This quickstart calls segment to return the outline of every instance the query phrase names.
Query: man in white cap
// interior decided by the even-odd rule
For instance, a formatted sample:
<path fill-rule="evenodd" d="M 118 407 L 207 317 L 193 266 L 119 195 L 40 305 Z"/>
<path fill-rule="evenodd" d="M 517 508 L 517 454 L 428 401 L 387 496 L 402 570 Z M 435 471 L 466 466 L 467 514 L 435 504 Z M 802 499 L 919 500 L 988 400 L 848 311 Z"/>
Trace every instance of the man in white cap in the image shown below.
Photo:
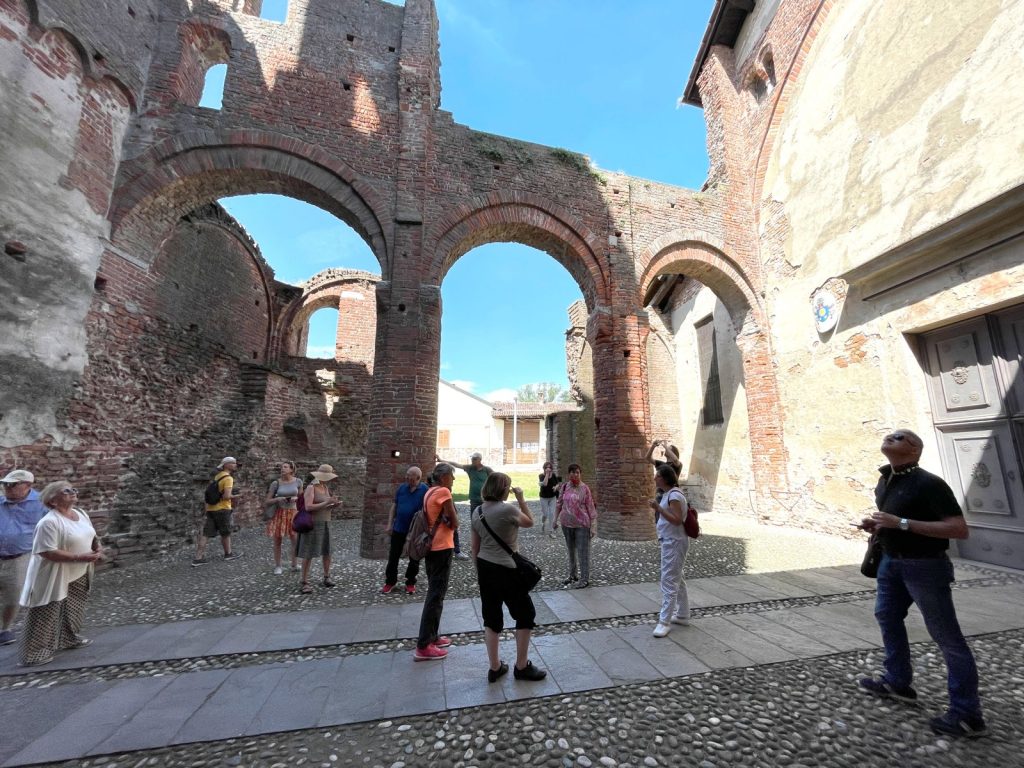
<path fill-rule="evenodd" d="M 215 484 L 219 497 L 215 499 L 209 496 L 205 498 L 205 525 L 198 535 L 196 555 L 192 562 L 193 567 L 207 564 L 206 551 L 208 539 L 218 534 L 221 539 L 225 562 L 241 557 L 240 553 L 232 551 L 230 535 L 233 499 L 242 493 L 234 489 L 233 475 L 237 469 L 237 459 L 228 455 L 218 464 L 218 471 L 210 484 L 211 489 Z"/>
<path fill-rule="evenodd" d="M 493 471 L 490 467 L 482 464 L 482 454 L 478 452 L 473 452 L 470 457 L 470 464 L 466 465 L 444 460 L 435 455 L 435 461 L 439 464 L 443 463 L 462 470 L 466 472 L 469 478 L 469 496 L 470 516 L 472 521 L 472 511 L 482 504 L 482 489 L 487 479 Z M 455 547 L 454 558 L 460 560 L 469 560 L 468 556 L 461 551 L 458 528 L 456 528 L 454 538 Z"/>
<path fill-rule="evenodd" d="M 23 588 L 36 525 L 48 511 L 41 502 L 37 491 L 32 488 L 34 477 L 28 470 L 12 470 L 0 482 L 3 487 L 4 496 L 0 499 L 0 609 L 2 613 L 2 627 L 0 631 L 0 645 L 12 644 L 15 639 L 13 628 L 19 609 L 19 599 Z"/>

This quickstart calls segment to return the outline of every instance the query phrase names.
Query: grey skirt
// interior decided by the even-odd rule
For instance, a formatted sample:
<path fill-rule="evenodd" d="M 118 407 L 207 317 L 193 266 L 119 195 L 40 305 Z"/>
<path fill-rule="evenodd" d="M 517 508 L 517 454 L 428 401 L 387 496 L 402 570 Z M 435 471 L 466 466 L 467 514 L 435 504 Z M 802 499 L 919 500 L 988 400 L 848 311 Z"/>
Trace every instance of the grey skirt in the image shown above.
<path fill-rule="evenodd" d="M 318 557 L 330 558 L 331 554 L 329 526 L 327 522 L 315 522 L 312 532 L 299 534 L 296 546 L 297 557 L 303 559 L 312 559 Z"/>

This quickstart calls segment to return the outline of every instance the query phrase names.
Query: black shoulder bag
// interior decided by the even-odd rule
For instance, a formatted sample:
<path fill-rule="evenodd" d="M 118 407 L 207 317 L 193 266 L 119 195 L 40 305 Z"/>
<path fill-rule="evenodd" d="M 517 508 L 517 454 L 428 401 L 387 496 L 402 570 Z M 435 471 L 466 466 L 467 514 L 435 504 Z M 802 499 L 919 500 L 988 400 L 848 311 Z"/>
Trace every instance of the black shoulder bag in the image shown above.
<path fill-rule="evenodd" d="M 524 556 L 512 550 L 502 538 L 496 536 L 485 519 L 482 509 L 479 516 L 483 525 L 491 536 L 513 559 L 516 565 L 516 572 L 519 583 L 527 593 L 535 587 L 542 577 L 542 571 L 539 566 Z"/>

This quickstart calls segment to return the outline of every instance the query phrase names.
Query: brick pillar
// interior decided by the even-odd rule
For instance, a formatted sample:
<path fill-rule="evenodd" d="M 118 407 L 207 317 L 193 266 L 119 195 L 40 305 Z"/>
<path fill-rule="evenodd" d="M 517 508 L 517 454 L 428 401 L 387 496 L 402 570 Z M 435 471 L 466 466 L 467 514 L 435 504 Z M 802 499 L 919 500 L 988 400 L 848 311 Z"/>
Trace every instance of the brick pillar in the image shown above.
<path fill-rule="evenodd" d="M 400 283 L 382 281 L 377 284 L 378 328 L 373 381 L 373 394 L 368 423 L 366 479 L 360 553 L 363 557 L 381 558 L 387 556 L 388 542 L 385 529 L 389 509 L 398 485 L 403 482 L 406 469 L 411 463 L 419 466 L 425 474 L 433 469 L 436 446 L 438 380 L 440 365 L 441 296 L 439 286 L 418 284 L 410 280 Z"/>
<path fill-rule="evenodd" d="M 620 540 L 647 540 L 655 537 L 653 516 L 647 504 L 654 491 L 651 468 L 644 460 L 650 423 L 646 386 L 645 353 L 648 329 L 646 313 L 616 317 L 605 309 L 598 309 L 588 317 L 587 337 L 593 351 L 595 390 L 595 433 L 597 476 L 593 488 L 599 512 L 598 533 L 605 538 Z"/>

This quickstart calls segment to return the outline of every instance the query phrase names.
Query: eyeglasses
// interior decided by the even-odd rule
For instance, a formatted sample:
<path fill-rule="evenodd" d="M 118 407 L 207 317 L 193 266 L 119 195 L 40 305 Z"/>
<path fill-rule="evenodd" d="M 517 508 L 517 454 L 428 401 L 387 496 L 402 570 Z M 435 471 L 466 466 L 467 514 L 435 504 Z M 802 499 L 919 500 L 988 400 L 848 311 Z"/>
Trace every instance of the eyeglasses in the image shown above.
<path fill-rule="evenodd" d="M 78 495 L 78 489 L 74 488 L 66 488 L 61 490 L 61 493 L 69 495 Z"/>
<path fill-rule="evenodd" d="M 15 481 L 11 482 L 6 482 L 1 484 L 6 488 L 12 488 L 23 483 L 25 483 L 28 481 Z"/>

